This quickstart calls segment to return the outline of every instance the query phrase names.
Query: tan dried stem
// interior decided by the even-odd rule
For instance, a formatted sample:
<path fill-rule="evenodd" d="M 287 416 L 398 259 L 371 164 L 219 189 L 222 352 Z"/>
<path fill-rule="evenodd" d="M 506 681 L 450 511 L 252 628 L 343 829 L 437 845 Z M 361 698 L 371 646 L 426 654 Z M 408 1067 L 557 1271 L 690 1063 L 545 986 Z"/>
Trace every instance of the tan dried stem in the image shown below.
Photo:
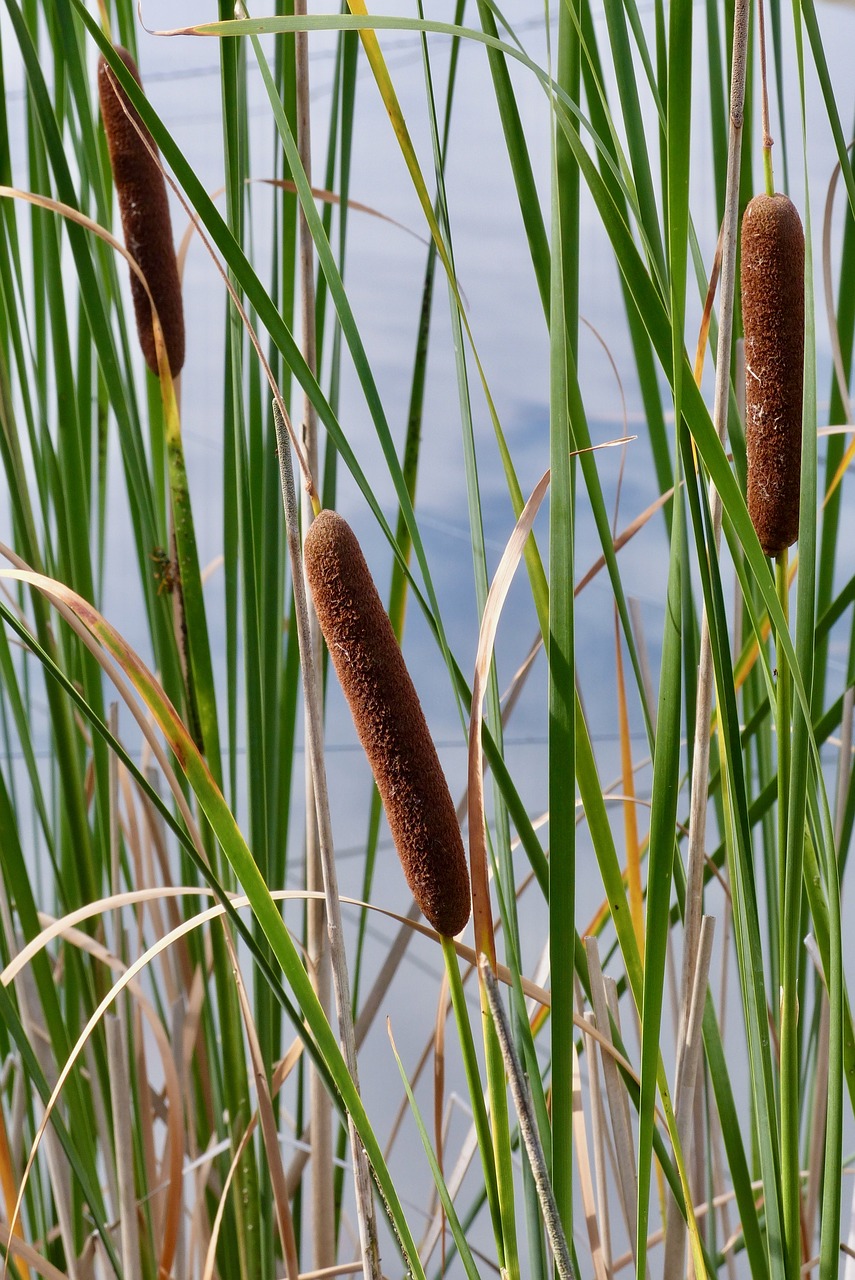
<path fill-rule="evenodd" d="M 312 1149 L 310 1167 L 312 1215 L 312 1258 L 316 1269 L 328 1268 L 336 1263 L 335 1205 L 331 1101 L 316 1069 L 309 1069 L 309 1109 Z M 316 318 L 314 278 L 314 244 L 305 211 L 298 202 L 298 241 L 302 353 L 312 377 L 317 375 Z M 307 904 L 306 940 L 309 977 L 324 1013 L 329 1018 L 331 1010 L 331 980 L 330 957 L 323 899 L 311 898 Z M 309 86 L 308 37 L 305 31 L 294 32 L 296 99 L 296 133 L 298 152 L 307 182 L 311 184 L 311 135 Z M 324 888 L 312 763 L 307 752 L 304 761 L 305 834 L 305 884 L 310 892 Z M 308 394 L 303 399 L 302 445 L 311 475 L 318 476 L 318 436 L 316 411 Z M 320 653 L 320 631 L 310 592 L 306 591 L 312 654 Z M 315 514 L 312 500 L 304 488 L 301 495 L 301 522 L 304 538 Z M 320 700 L 322 673 L 320 664 L 313 664 L 308 674 L 314 686 L 311 697 Z M 294 13 L 298 17 L 306 15 L 306 0 L 295 0 Z"/>
<path fill-rule="evenodd" d="M 773 144 L 770 129 L 768 86 L 766 66 L 765 11 L 764 0 L 758 0 L 758 28 L 760 55 L 761 79 L 761 124 L 764 150 L 769 151 Z"/>
<path fill-rule="evenodd" d="M 677 1127 L 684 1159 L 687 1163 L 693 1135 L 692 1123 L 698 1066 L 701 1058 L 702 1023 L 714 932 L 714 920 L 706 915 L 702 920 L 689 1013 L 683 1029 L 684 1040 L 678 1047 L 682 1069 L 675 1092 L 679 1099 L 676 1110 Z M 686 1232 L 684 1220 L 672 1197 L 666 1227 L 664 1275 L 683 1274 Z"/>
<path fill-rule="evenodd" d="M 134 1179 L 134 1160 L 130 1087 L 127 1066 L 128 1046 L 125 1019 L 112 1015 L 105 1019 L 115 1141 L 115 1161 L 118 1186 L 121 1251 L 124 1275 L 130 1280 L 141 1280 L 140 1247 Z"/>

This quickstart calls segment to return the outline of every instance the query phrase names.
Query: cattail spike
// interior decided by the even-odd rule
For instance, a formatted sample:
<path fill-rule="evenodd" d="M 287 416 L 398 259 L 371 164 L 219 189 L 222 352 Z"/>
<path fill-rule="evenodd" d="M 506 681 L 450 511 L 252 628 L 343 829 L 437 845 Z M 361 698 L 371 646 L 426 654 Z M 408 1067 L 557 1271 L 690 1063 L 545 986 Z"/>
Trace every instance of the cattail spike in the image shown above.
<path fill-rule="evenodd" d="M 785 195 L 756 195 L 746 208 L 742 224 L 742 309 L 745 337 L 746 392 L 747 505 L 764 554 L 775 557 L 798 538 L 801 450 L 804 345 L 804 235 L 797 209 Z"/>
<path fill-rule="evenodd" d="M 143 125 L 102 55 L 98 65 L 98 84 L 101 109 L 118 200 L 126 247 L 142 271 L 150 290 L 163 333 L 171 374 L 176 378 L 183 366 L 185 353 L 185 334 L 181 287 L 174 248 L 166 184 L 156 156 L 157 150 L 151 135 Z M 144 288 L 132 271 L 131 288 L 140 343 L 147 364 L 154 374 L 159 373 L 150 302 Z M 128 50 L 117 46 L 115 50 L 142 88 L 142 83 L 134 60 Z"/>
<path fill-rule="evenodd" d="M 396 639 L 356 537 L 342 516 L 324 509 L 313 522 L 306 537 L 304 551 L 306 571 L 320 625 L 383 801 L 389 824 L 410 889 L 422 912 L 439 933 L 452 937 L 465 927 L 470 914 L 470 894 L 467 864 L 455 810 L 417 694 Z"/>

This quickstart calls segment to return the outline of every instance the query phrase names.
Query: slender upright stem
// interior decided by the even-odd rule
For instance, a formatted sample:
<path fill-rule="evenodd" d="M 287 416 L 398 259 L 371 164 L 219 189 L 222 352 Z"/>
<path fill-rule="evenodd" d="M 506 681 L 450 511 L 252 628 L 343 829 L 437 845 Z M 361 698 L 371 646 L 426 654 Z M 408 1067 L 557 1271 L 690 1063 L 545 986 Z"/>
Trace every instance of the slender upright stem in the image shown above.
<path fill-rule="evenodd" d="M 776 646 L 777 681 L 776 688 L 778 811 L 778 881 L 781 894 L 785 893 L 786 865 L 787 813 L 789 798 L 791 699 L 790 674 L 786 656 L 779 641 Z M 789 621 L 788 549 L 784 549 L 776 559 L 776 590 L 785 621 Z M 786 923 L 782 909 L 779 916 L 779 949 L 782 957 L 785 945 Z"/>
<path fill-rule="evenodd" d="M 713 419 L 719 439 L 723 442 L 725 437 L 729 396 L 736 252 L 738 229 L 738 199 L 747 51 L 748 9 L 750 0 L 739 0 L 735 6 L 727 177 L 722 235 L 721 290 Z M 681 1021 L 683 1032 L 688 1015 L 701 922 L 710 739 L 710 720 L 714 677 L 707 619 L 704 612 L 702 623 L 700 662 L 697 693 L 690 812 Z M 716 550 L 720 544 L 722 510 L 719 495 L 711 484 L 710 503 Z"/>
<path fill-rule="evenodd" d="M 688 1043 L 688 1024 L 698 961 L 703 910 L 703 886 L 710 747 L 710 724 L 714 675 L 708 621 L 705 609 L 702 618 L 692 766 L 680 1019 L 674 1103 L 679 1115 L 686 1083 L 683 1047 Z M 736 0 L 734 19 L 727 174 L 721 244 L 720 305 L 713 415 L 713 420 L 719 439 L 724 443 L 729 399 L 738 216 L 738 203 L 747 53 L 749 0 Z M 673 1200 L 668 1215 L 668 1231 L 676 1236 L 670 1247 L 676 1257 L 681 1254 L 684 1224 Z M 720 496 L 710 484 L 710 505 L 716 553 L 720 545 L 722 510 Z M 692 1129 L 686 1126 L 681 1136 L 684 1158 L 688 1160 Z"/>
<path fill-rule="evenodd" d="M 575 1273 L 540 1141 L 532 1105 L 529 1096 L 522 1067 L 513 1044 L 510 1025 L 500 996 L 498 982 L 492 971 L 488 958 L 482 954 L 479 966 L 489 1009 L 496 1031 L 519 1123 L 521 1134 L 532 1172 L 544 1222 L 559 1280 L 575 1280 Z"/>
<path fill-rule="evenodd" d="M 315 1268 L 320 1270 L 335 1265 L 336 1241 L 331 1101 L 315 1069 L 309 1069 L 309 1104 L 312 1141 L 311 1178 L 313 1258 Z M 317 372 L 314 271 L 314 246 L 307 219 L 301 206 L 298 217 L 302 345 L 303 355 L 312 374 Z M 323 899 L 309 897 L 307 904 L 307 953 L 309 972 L 318 999 L 327 1016 L 330 1011 L 330 961 Z M 307 179 L 311 184 L 311 142 L 307 32 L 294 32 L 295 56 L 297 146 Z M 306 888 L 312 894 L 323 887 L 312 765 L 307 754 L 305 758 L 306 868 Z M 302 443 L 312 476 L 318 476 L 317 416 L 314 406 L 306 394 L 303 407 Z M 315 613 L 308 596 L 309 618 L 313 653 L 320 653 L 320 633 Z M 312 502 L 304 489 L 301 494 L 302 526 L 306 531 L 313 517 Z M 310 675 L 316 686 L 315 697 L 321 697 L 321 665 L 315 664 Z M 294 13 L 298 16 L 306 14 L 306 0 L 295 0 Z"/>
<path fill-rule="evenodd" d="M 801 1255 L 801 1196 L 799 1146 L 799 1122 L 798 957 L 801 938 L 802 885 L 800 867 L 797 875 L 788 867 L 787 850 L 789 830 L 791 703 L 791 676 L 787 659 L 779 639 L 776 648 L 777 678 L 778 855 L 779 859 L 780 922 L 779 947 L 781 962 L 780 1029 L 781 1172 L 787 1277 L 796 1280 L 800 1273 Z M 788 551 L 785 547 L 776 559 L 776 586 L 785 624 L 789 625 Z"/>
<path fill-rule="evenodd" d="M 763 139 L 762 145 L 765 189 L 767 195 L 773 196 L 775 192 L 772 159 L 772 151 L 773 141 L 770 131 L 767 71 L 766 60 L 765 21 L 764 0 L 758 0 L 758 20 L 760 55 L 761 91 L 761 123 Z"/>

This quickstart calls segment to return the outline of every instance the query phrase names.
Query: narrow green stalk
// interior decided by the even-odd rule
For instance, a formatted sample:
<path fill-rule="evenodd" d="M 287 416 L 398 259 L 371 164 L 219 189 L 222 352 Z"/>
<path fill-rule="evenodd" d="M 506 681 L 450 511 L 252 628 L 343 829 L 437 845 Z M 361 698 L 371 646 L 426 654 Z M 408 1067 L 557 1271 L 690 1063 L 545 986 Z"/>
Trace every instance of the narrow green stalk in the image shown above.
<path fill-rule="evenodd" d="M 550 292 L 550 456 L 551 478 L 549 539 L 548 722 L 548 786 L 550 822 L 549 951 L 552 1002 L 551 1025 L 552 1077 L 552 1183 L 560 1222 L 568 1239 L 573 1236 L 573 992 L 576 884 L 575 799 L 573 782 L 576 764 L 574 602 L 575 469 L 571 455 L 573 430 L 569 401 L 569 384 L 575 382 L 579 302 L 579 205 L 580 175 L 567 134 L 556 124 L 553 163 L 551 279 Z M 557 81 L 571 96 L 577 96 L 582 72 L 578 30 L 578 5 L 561 5 L 559 11 Z"/>
<path fill-rule="evenodd" d="M 801 872 L 796 886 L 787 855 L 791 752 L 790 738 L 792 719 L 790 670 L 781 645 L 776 647 L 777 675 L 777 704 L 779 885 L 783 895 L 780 905 L 780 929 L 779 944 L 781 960 L 780 1023 L 781 1177 L 787 1276 L 797 1280 L 801 1261 L 799 1129 L 799 1045 L 798 958 L 801 939 L 802 911 Z M 786 547 L 776 558 L 776 587 L 785 621 L 789 621 L 788 551 Z"/>
<path fill-rule="evenodd" d="M 485 1188 L 501 1266 L 502 1262 L 502 1221 L 498 1181 L 494 1157 L 490 1121 L 484 1101 L 483 1089 L 467 1006 L 460 975 L 458 960 L 452 939 L 442 936 L 441 941 L 450 993 L 460 1044 L 484 1177 Z"/>
<path fill-rule="evenodd" d="M 777 766 L 778 798 L 778 881 L 781 894 L 785 893 L 787 821 L 791 745 L 790 734 L 792 718 L 790 674 L 788 660 L 782 645 L 776 644 L 777 681 L 776 686 Z M 784 549 L 776 559 L 776 591 L 786 623 L 789 624 L 788 549 Z M 782 909 L 779 916 L 779 953 L 783 957 L 786 939 L 786 923 Z M 783 909 L 783 898 L 780 904 Z"/>
<path fill-rule="evenodd" d="M 764 182 L 766 195 L 773 196 L 775 193 L 771 147 L 764 147 L 763 152 Z"/>

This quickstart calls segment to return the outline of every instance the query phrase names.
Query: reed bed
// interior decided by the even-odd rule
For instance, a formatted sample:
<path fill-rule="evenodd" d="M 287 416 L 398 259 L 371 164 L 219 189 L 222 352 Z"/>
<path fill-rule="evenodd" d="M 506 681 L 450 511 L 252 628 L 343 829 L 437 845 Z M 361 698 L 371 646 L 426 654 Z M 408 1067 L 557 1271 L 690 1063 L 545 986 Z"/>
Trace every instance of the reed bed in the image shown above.
<path fill-rule="evenodd" d="M 130 0 L 4 0 L 0 18 L 0 451 L 3 467 L 0 662 L 0 1241 L 6 1275 L 54 1280 L 273 1280 L 342 1275 L 435 1277 L 849 1277 L 855 1089 L 847 862 L 855 818 L 851 368 L 855 333 L 855 174 L 846 132 L 852 92 L 837 55 L 855 36 L 847 11 L 685 0 L 497 8 L 489 3 L 311 6 L 276 3 L 265 16 L 226 4 L 204 25 L 148 33 Z M 192 151 L 195 109 L 208 147 Z"/>

